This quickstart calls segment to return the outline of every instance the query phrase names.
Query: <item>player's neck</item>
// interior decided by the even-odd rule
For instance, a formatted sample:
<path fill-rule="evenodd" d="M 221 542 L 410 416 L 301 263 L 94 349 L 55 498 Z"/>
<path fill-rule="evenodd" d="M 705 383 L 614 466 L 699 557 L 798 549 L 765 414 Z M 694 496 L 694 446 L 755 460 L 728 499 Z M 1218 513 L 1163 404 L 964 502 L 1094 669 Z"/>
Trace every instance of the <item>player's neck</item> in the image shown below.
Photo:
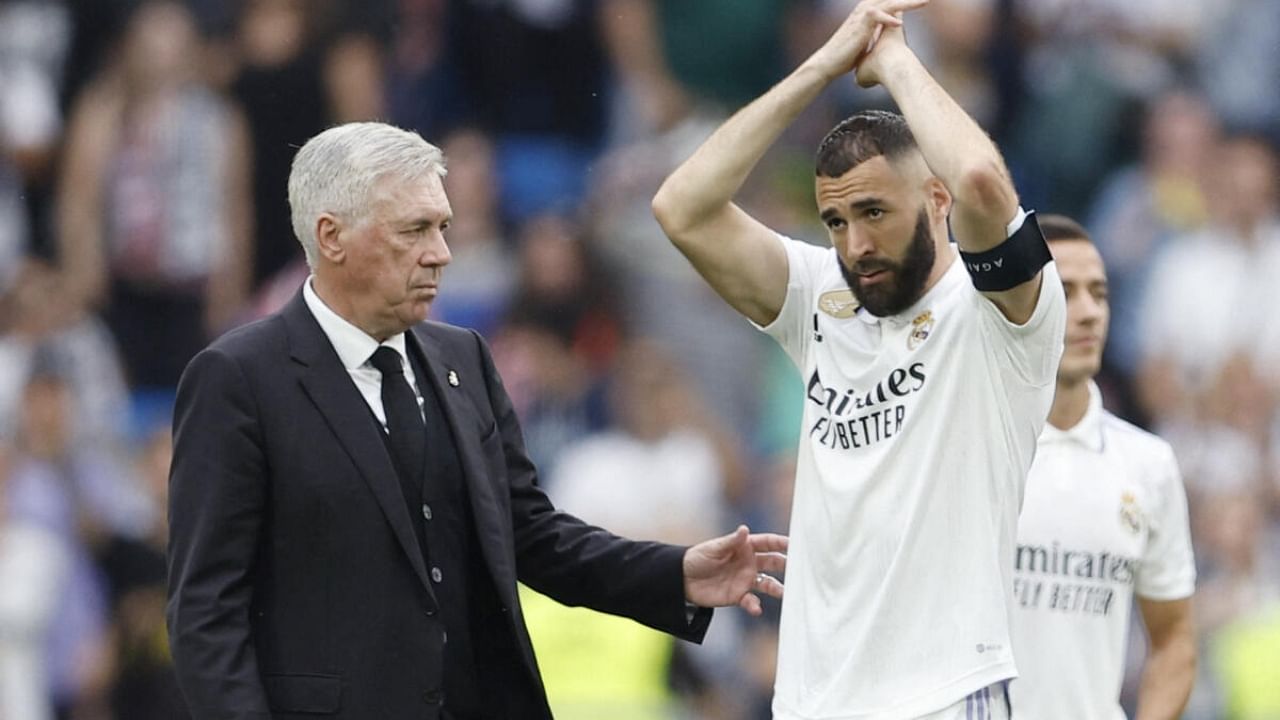
<path fill-rule="evenodd" d="M 1069 430 L 1079 423 L 1084 417 L 1088 410 L 1090 402 L 1090 395 L 1087 379 L 1074 382 L 1059 382 L 1048 418 L 1048 422 L 1054 427 L 1060 430 Z"/>
<path fill-rule="evenodd" d="M 935 262 L 920 294 L 921 298 L 926 294 L 944 277 L 957 256 L 952 245 L 948 242 L 940 245 L 936 251 Z"/>

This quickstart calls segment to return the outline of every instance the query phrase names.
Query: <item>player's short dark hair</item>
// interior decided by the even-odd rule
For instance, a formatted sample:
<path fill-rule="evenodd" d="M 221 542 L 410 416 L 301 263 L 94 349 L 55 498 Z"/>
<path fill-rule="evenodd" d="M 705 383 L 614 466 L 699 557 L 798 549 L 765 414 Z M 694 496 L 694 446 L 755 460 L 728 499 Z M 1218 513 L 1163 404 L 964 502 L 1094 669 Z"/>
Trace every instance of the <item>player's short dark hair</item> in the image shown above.
<path fill-rule="evenodd" d="M 882 154 L 890 161 L 918 146 L 904 118 L 897 113 L 881 110 L 866 110 L 857 113 L 840 122 L 827 134 L 818 147 L 816 158 L 816 174 L 821 177 L 837 178 L 864 162 Z"/>
<path fill-rule="evenodd" d="M 1057 214 L 1037 214 L 1036 217 L 1043 235 L 1046 241 L 1071 240 L 1080 240 L 1092 244 L 1092 238 L 1086 229 L 1078 222 L 1066 216 Z"/>

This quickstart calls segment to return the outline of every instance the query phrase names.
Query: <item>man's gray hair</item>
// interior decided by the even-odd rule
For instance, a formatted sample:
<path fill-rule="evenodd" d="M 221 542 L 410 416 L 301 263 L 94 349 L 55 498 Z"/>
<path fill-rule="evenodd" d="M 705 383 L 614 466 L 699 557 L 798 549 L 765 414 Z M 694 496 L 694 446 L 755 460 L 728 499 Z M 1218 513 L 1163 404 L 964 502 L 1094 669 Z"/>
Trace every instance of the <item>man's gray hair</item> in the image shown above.
<path fill-rule="evenodd" d="M 293 160 L 288 185 L 288 194 L 293 230 L 304 251 L 308 265 L 314 270 L 318 260 L 318 248 L 315 234 L 317 218 L 323 213 L 329 213 L 353 224 L 362 221 L 370 203 L 372 190 L 381 178 L 391 176 L 406 180 L 416 180 L 434 173 L 442 178 L 446 173 L 443 152 L 416 133 L 378 122 L 361 122 L 344 124 L 330 128 L 313 137 L 300 148 Z"/>

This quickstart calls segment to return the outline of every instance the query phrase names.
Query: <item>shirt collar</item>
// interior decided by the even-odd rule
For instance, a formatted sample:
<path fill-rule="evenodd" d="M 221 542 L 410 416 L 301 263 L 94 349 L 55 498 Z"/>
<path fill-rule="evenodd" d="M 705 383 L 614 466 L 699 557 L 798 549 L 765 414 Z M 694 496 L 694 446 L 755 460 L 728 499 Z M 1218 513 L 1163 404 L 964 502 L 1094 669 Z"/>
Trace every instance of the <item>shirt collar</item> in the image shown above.
<path fill-rule="evenodd" d="M 1057 428 L 1046 421 L 1040 440 L 1044 443 L 1065 442 L 1075 443 L 1095 452 L 1102 452 L 1104 448 L 1103 425 L 1103 412 L 1101 392 L 1093 381 L 1088 381 L 1089 405 L 1083 417 L 1072 427 L 1065 430 Z"/>
<path fill-rule="evenodd" d="M 337 353 L 341 362 L 349 372 L 365 365 L 380 345 L 376 340 L 329 308 L 313 289 L 313 276 L 309 276 L 303 287 L 304 301 Z M 389 338 L 381 344 L 391 347 L 398 352 L 403 363 L 406 356 L 406 341 L 403 331 Z"/>

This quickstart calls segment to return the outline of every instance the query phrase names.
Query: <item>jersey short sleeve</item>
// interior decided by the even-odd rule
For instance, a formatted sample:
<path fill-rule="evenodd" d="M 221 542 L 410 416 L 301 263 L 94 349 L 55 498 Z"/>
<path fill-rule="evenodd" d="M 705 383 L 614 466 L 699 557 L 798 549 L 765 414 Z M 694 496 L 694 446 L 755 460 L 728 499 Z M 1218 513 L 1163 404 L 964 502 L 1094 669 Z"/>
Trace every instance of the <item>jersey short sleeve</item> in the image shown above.
<path fill-rule="evenodd" d="M 1158 467 L 1154 501 L 1149 519 L 1149 538 L 1137 578 L 1135 590 L 1140 597 L 1159 601 L 1177 600 L 1191 596 L 1194 590 L 1196 572 L 1190 534 L 1186 494 L 1178 467 L 1171 448 L 1164 443 Z"/>
<path fill-rule="evenodd" d="M 807 323 L 813 311 L 815 292 L 821 281 L 823 272 L 833 260 L 834 249 L 822 248 L 780 235 L 775 235 L 778 242 L 782 243 L 787 259 L 788 278 L 784 302 L 778 316 L 768 325 L 757 327 L 775 339 L 798 367 L 803 367 L 805 354 L 813 335 L 812 329 Z"/>
<path fill-rule="evenodd" d="M 993 302 L 974 289 L 975 301 L 980 308 L 984 334 L 1000 358 L 1002 367 L 1011 377 L 1026 386 L 1041 387 L 1055 380 L 1064 341 L 1066 316 L 1065 293 L 1054 263 L 1050 262 L 1043 267 L 1040 274 L 1041 287 L 1036 306 L 1029 320 L 1021 325 L 1009 321 Z"/>

